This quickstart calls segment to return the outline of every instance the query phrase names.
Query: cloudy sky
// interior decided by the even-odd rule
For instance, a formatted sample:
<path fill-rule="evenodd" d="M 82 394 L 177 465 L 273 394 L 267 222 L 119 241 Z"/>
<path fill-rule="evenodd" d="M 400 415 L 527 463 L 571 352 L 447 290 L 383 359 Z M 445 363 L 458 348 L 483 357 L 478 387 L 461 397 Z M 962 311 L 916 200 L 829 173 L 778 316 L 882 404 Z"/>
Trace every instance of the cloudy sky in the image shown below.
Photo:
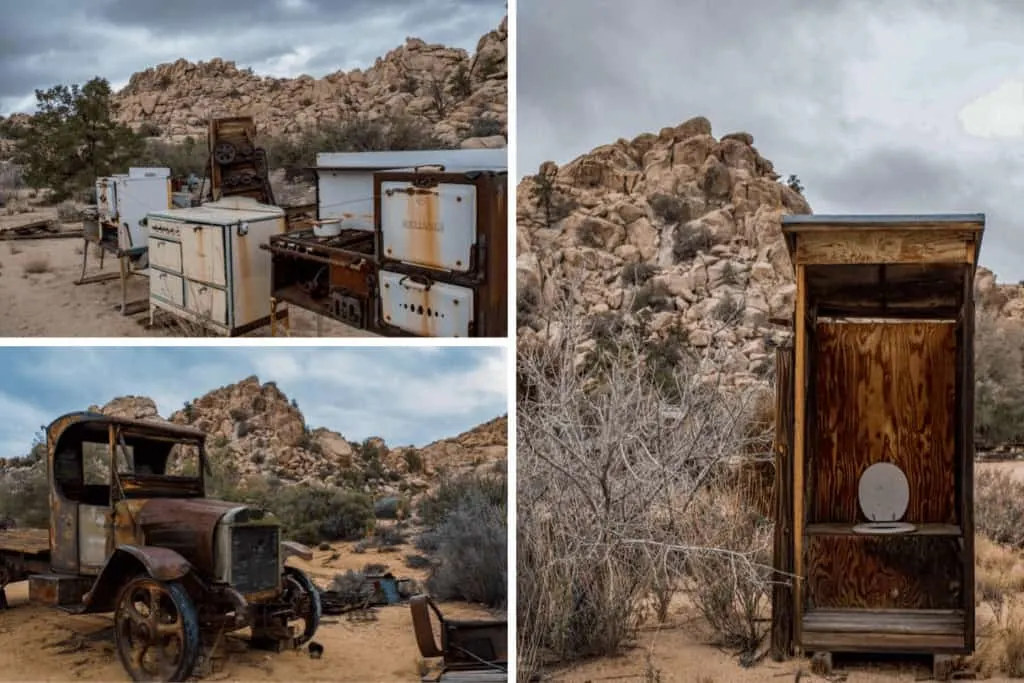
<path fill-rule="evenodd" d="M 679 123 L 698 114 L 710 118 L 716 136 L 739 130 L 751 132 L 760 151 L 782 175 L 797 174 L 815 213 L 984 212 L 988 217 L 980 260 L 1006 282 L 1024 277 L 1024 171 L 1024 2 L 1013 0 L 916 0 L 912 2 L 788 0 L 559 0 L 518 0 L 518 166 L 520 174 L 534 173 L 543 160 L 565 163 L 596 146 Z"/>
<path fill-rule="evenodd" d="M 421 445 L 460 433 L 507 412 L 505 349 L 472 347 L 362 348 L 309 348 L 270 349 L 253 347 L 217 348 L 134 347 L 104 348 L 0 347 L 0 366 L 5 370 L 0 396 L 0 458 L 26 454 L 40 428 L 61 414 L 103 404 L 116 397 L 127 395 L 150 396 L 165 417 L 206 392 L 256 374 L 262 382 L 274 381 L 287 396 L 296 400 L 310 427 L 327 427 L 354 441 L 381 435 L 390 446 Z"/>
<path fill-rule="evenodd" d="M 473 51 L 480 36 L 496 27 L 506 12 L 506 0 L 219 0 L 33 0 L 21 3 L 7 0 L 0 12 L 0 115 L 34 107 L 34 91 L 62 83 L 83 83 L 97 75 L 105 76 L 116 89 L 124 85 L 132 73 L 183 57 L 194 62 L 219 57 L 253 68 L 258 74 L 289 78 L 305 73 L 316 78 L 338 70 L 371 67 L 376 58 L 403 44 L 407 36 Z"/>

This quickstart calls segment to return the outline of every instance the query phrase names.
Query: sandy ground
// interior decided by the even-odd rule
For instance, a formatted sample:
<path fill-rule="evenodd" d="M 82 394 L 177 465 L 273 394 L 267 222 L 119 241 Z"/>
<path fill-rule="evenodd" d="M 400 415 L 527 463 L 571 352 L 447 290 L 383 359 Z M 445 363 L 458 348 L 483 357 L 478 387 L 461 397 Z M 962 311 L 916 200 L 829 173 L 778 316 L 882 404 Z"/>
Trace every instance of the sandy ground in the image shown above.
<path fill-rule="evenodd" d="M 777 663 L 767 658 L 752 668 L 741 668 L 736 655 L 715 646 L 690 607 L 680 600 L 675 606 L 666 625 L 644 629 L 634 647 L 621 656 L 587 661 L 555 671 L 550 680 L 566 683 L 645 681 L 649 683 L 741 683 L 767 681 L 823 681 L 827 679 L 810 674 L 810 659 L 803 658 Z M 882 661 L 879 657 L 842 657 L 837 655 L 834 660 L 835 675 L 845 677 L 846 683 L 873 683 L 885 681 L 911 681 L 928 680 L 931 676 L 931 658 L 896 658 Z M 989 469 L 1005 471 L 1018 478 L 1024 479 L 1024 461 L 978 463 L 977 472 Z M 992 628 L 991 610 L 979 605 L 977 615 L 978 651 L 984 649 L 986 635 Z M 983 680 L 994 681 L 1018 680 L 995 676 Z"/>
<path fill-rule="evenodd" d="M 407 604 L 375 608 L 375 619 L 367 621 L 351 620 L 346 616 L 324 617 L 314 640 L 325 647 L 321 660 L 311 659 L 305 650 L 271 653 L 249 650 L 242 636 L 229 636 L 214 653 L 209 670 L 200 672 L 204 681 L 346 681 L 355 682 L 418 681 L 422 659 L 417 648 Z M 111 615 L 70 616 L 57 610 L 27 604 L 27 582 L 8 587 L 11 608 L 0 616 L 0 681 L 128 681 L 114 648 Z M 334 574 L 349 569 L 359 570 L 369 562 L 387 564 L 396 577 L 423 580 L 423 572 L 404 568 L 402 558 L 413 548 L 401 547 L 398 552 L 384 554 L 372 550 L 361 554 L 351 553 L 352 544 L 335 544 L 333 551 L 316 551 L 313 562 L 289 561 L 310 573 L 319 584 L 327 586 Z M 446 615 L 467 617 L 494 618 L 487 611 L 470 605 L 447 603 L 440 605 Z"/>
<path fill-rule="evenodd" d="M 190 336 L 179 328 L 173 329 L 158 325 L 150 329 L 148 309 L 135 315 L 122 316 L 119 309 L 121 298 L 120 279 L 81 285 L 75 284 L 82 272 L 84 240 L 77 238 L 0 241 L 0 336 L 35 337 L 103 337 Z M 317 315 L 291 306 L 291 336 L 302 337 L 317 336 Z M 0 215 L 0 233 L 12 227 L 43 218 L 56 218 L 56 207 L 36 207 L 33 212 L 14 216 Z M 337 337 L 376 336 L 368 332 L 350 327 L 329 319 L 321 318 L 321 336 Z M 97 250 L 94 246 L 88 260 L 87 277 L 99 273 L 118 273 L 117 260 L 107 255 L 101 272 Z M 130 277 L 127 298 L 129 302 L 148 298 L 149 284 L 147 276 Z M 267 326 L 245 336 L 269 336 L 271 329 Z M 64 224 L 64 230 L 79 230 L 82 224 Z"/>

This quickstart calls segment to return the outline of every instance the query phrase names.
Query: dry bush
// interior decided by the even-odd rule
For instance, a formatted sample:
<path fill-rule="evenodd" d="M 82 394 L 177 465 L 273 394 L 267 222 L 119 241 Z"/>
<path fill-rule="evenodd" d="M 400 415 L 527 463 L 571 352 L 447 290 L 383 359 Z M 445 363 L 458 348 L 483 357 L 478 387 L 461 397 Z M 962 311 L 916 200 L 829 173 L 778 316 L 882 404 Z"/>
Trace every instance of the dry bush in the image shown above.
<path fill-rule="evenodd" d="M 990 469 L 985 469 L 978 472 L 976 478 L 974 507 L 977 532 L 997 543 L 1004 544 L 1017 548 L 1024 548 L 1024 483 L 1005 471 Z"/>
<path fill-rule="evenodd" d="M 1024 443 L 1024 323 L 1016 320 L 1000 320 L 991 314 L 980 314 L 977 321 L 975 356 L 976 389 L 975 434 L 979 447 L 989 448 L 1010 443 Z"/>
<path fill-rule="evenodd" d="M 578 352 L 588 328 L 571 313 L 571 303 L 564 302 L 545 317 L 562 332 L 547 345 L 520 344 L 518 356 L 518 627 L 519 677 L 526 680 L 547 662 L 616 653 L 631 640 L 646 615 L 645 606 L 653 596 L 664 606 L 687 571 L 704 574 L 718 567 L 733 588 L 731 599 L 703 595 L 710 612 L 714 599 L 726 604 L 708 621 L 723 641 L 746 648 L 756 637 L 743 619 L 756 611 L 769 568 L 756 565 L 763 559 L 764 539 L 771 531 L 740 500 L 715 512 L 716 528 L 709 528 L 703 494 L 712 487 L 723 462 L 752 448 L 746 431 L 754 408 L 755 394 L 697 381 L 697 367 L 708 369 L 718 363 L 711 348 L 701 357 L 685 352 L 669 365 L 650 362 L 646 335 L 626 328 L 589 355 Z"/>

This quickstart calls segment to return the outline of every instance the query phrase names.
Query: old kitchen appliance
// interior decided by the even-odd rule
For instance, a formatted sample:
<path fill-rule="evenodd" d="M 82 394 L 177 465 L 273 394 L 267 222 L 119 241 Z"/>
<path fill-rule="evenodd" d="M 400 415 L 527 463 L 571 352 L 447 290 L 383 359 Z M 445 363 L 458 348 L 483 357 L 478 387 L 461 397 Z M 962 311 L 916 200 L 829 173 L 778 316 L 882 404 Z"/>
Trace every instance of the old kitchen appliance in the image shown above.
<path fill-rule="evenodd" d="M 375 174 L 375 210 L 380 271 L 381 326 L 409 334 L 428 336 L 472 336 L 499 337 L 507 335 L 507 171 L 504 166 L 490 167 L 433 167 L 388 171 Z"/>
<path fill-rule="evenodd" d="M 155 311 L 159 309 L 223 335 L 237 336 L 270 323 L 270 255 L 259 248 L 274 236 L 285 232 L 285 213 L 281 208 L 260 203 L 249 197 L 226 197 L 217 201 L 194 207 L 150 213 L 150 315 L 152 324 Z M 286 309 L 276 314 L 286 316 Z"/>
<path fill-rule="evenodd" d="M 473 302 L 486 308 L 490 289 L 477 296 L 473 289 L 489 266 L 479 259 L 486 250 L 477 248 L 478 217 L 457 216 L 467 222 L 473 254 L 473 267 L 462 274 L 462 284 L 470 282 L 471 290 L 459 289 L 459 282 L 443 284 L 425 297 L 428 303 L 435 297 L 446 303 L 425 324 L 417 312 L 424 292 L 420 270 L 415 269 L 410 279 L 398 258 L 383 289 L 379 269 L 376 175 L 384 170 L 405 169 L 403 178 L 429 167 L 435 172 L 454 166 L 463 184 L 467 175 L 485 177 L 475 186 L 460 189 L 473 205 L 470 211 L 483 215 L 484 232 L 491 230 L 494 220 L 501 220 L 501 259 L 507 252 L 504 235 L 507 216 L 504 182 L 489 182 L 506 172 L 506 149 L 494 150 L 444 150 L 319 154 L 315 170 L 317 179 L 316 220 L 308 227 L 272 237 L 266 247 L 272 254 L 272 308 L 279 302 L 287 302 L 348 325 L 388 335 L 465 336 L 481 332 Z M 401 324 L 384 323 L 380 315 L 383 296 L 386 292 L 395 310 L 404 310 L 405 321 Z M 482 317 L 506 316 L 503 292 L 499 312 L 488 308 Z M 507 280 L 503 274 L 497 274 L 486 283 Z M 456 287 L 449 294 L 441 293 L 450 286 Z M 507 272 L 506 264 L 500 264 L 501 273 Z M 392 211 L 398 198 L 387 206 Z"/>
<path fill-rule="evenodd" d="M 144 301 L 127 303 L 127 279 L 133 275 L 141 275 L 147 263 L 148 231 L 146 217 L 150 211 L 172 208 L 173 202 L 170 168 L 154 168 L 132 167 L 127 173 L 98 178 L 95 185 L 96 209 L 85 216 L 82 272 L 76 284 L 80 285 L 120 278 L 122 292 L 121 311 L 123 315 L 136 304 L 144 304 Z M 103 268 L 105 254 L 110 253 L 118 259 L 120 268 L 118 273 L 102 273 L 86 276 L 89 252 L 92 243 L 100 247 L 100 272 Z"/>

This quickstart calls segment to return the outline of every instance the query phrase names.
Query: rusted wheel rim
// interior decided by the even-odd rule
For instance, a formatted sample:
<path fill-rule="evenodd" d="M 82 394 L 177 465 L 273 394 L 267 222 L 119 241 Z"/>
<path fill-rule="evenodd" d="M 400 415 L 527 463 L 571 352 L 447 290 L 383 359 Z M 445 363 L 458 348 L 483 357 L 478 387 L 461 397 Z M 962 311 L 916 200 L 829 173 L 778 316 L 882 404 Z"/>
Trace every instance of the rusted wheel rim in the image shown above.
<path fill-rule="evenodd" d="M 231 164 L 235 159 L 237 152 L 236 148 L 232 143 L 224 141 L 217 144 L 214 150 L 214 157 L 218 164 Z"/>
<path fill-rule="evenodd" d="M 164 585 L 152 579 L 141 579 L 133 582 L 124 591 L 115 616 L 115 625 L 118 635 L 117 641 L 124 663 L 133 680 L 140 681 L 150 680 L 163 681 L 173 680 L 188 654 L 188 647 L 185 621 L 170 593 Z"/>
<path fill-rule="evenodd" d="M 283 578 L 283 599 L 290 606 L 294 620 L 302 620 L 303 624 L 299 634 L 295 639 L 294 646 L 300 646 L 311 640 L 318 628 L 322 610 L 319 601 L 319 595 L 313 593 L 316 589 L 305 575 L 289 567 Z"/>

